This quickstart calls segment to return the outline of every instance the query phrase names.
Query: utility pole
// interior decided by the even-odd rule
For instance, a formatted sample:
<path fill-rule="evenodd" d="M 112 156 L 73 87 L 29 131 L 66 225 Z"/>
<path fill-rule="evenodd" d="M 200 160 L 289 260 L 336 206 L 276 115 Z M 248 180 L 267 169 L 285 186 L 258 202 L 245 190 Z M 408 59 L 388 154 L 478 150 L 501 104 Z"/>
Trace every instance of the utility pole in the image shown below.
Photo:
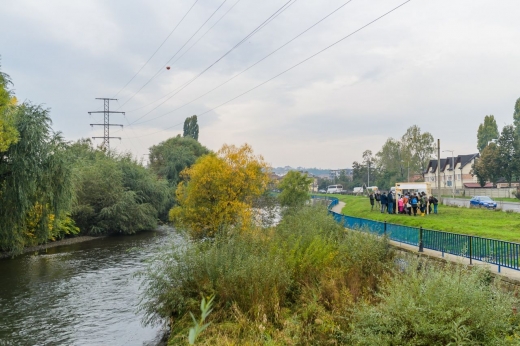
<path fill-rule="evenodd" d="M 452 192 L 452 196 L 454 199 L 455 187 L 455 175 L 454 158 L 454 150 L 443 150 L 443 152 L 451 152 L 452 156 L 451 158 L 452 160 L 451 167 L 453 171 Z"/>
<path fill-rule="evenodd" d="M 121 140 L 121 137 L 110 137 L 110 126 L 120 126 L 122 129 L 123 125 L 121 124 L 110 124 L 110 113 L 120 113 L 125 115 L 125 112 L 110 111 L 109 104 L 111 100 L 116 100 L 118 99 L 104 98 L 95 98 L 104 101 L 104 111 L 96 111 L 88 112 L 89 114 L 96 113 L 104 113 L 104 124 L 90 124 L 91 127 L 96 126 L 104 126 L 104 137 L 91 137 L 94 139 L 99 138 L 103 138 L 103 145 L 108 151 L 110 148 L 110 139 L 112 138 Z"/>
<path fill-rule="evenodd" d="M 437 144 L 437 152 L 438 156 L 437 169 L 437 184 L 438 200 L 440 203 L 441 199 L 441 194 L 440 175 L 440 161 L 441 163 L 440 154 L 440 139 L 438 139 Z"/>

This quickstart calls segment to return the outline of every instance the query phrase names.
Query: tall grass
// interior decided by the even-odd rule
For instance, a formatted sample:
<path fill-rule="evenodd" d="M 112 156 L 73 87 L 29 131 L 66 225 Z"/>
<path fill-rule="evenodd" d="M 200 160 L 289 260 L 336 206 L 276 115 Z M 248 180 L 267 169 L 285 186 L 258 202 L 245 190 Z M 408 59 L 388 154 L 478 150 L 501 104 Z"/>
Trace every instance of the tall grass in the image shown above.
<path fill-rule="evenodd" d="M 363 233 L 346 231 L 329 217 L 323 208 L 306 207 L 285 217 L 275 229 L 252 229 L 248 232 L 239 234 L 219 234 L 213 241 L 189 242 L 186 246 L 170 249 L 156 259 L 147 272 L 147 283 L 142 307 L 147 314 L 147 322 L 168 319 L 172 330 L 172 344 L 185 340 L 189 313 L 197 311 L 201 293 L 205 295 L 215 294 L 215 309 L 209 318 L 212 323 L 202 338 L 208 344 L 225 344 L 240 340 L 240 344 L 276 341 L 286 344 L 302 344 L 327 342 L 335 338 L 334 330 L 340 329 L 345 322 L 342 316 L 355 301 L 362 298 L 368 299 L 385 269 L 391 262 L 391 254 L 385 240 Z"/>
<path fill-rule="evenodd" d="M 343 230 L 322 208 L 305 207 L 297 211 L 286 214 L 278 226 L 266 229 L 253 229 L 241 234 L 220 234 L 213 240 L 188 242 L 183 246 L 167 250 L 151 264 L 147 277 L 142 306 L 149 322 L 167 320 L 171 328 L 170 345 L 187 344 L 187 330 L 192 326 L 191 313 L 198 313 L 201 296 L 215 295 L 214 310 L 206 319 L 211 323 L 197 340 L 197 344 L 210 345 L 485 345 L 516 344 L 519 321 L 515 313 L 517 300 L 494 285 L 487 272 L 460 266 L 439 267 L 410 258 L 396 260 L 385 239 L 363 232 Z"/>

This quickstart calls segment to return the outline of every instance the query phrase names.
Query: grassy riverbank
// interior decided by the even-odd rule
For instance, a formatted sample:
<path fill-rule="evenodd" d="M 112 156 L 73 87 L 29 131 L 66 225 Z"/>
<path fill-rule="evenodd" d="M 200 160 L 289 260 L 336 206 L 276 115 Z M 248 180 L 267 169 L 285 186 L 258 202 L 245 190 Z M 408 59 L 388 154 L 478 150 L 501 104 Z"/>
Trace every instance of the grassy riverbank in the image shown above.
<path fill-rule="evenodd" d="M 346 215 L 381 221 L 385 221 L 393 223 L 436 230 L 465 234 L 517 242 L 520 242 L 520 215 L 517 213 L 509 213 L 484 209 L 471 209 L 463 207 L 455 207 L 439 205 L 439 214 L 435 215 L 428 215 L 415 217 L 406 215 L 395 215 L 383 214 L 375 210 L 371 212 L 369 198 L 361 196 L 354 196 L 334 195 L 340 200 L 345 202 L 346 205 L 341 212 Z"/>
<path fill-rule="evenodd" d="M 244 233 L 224 232 L 212 240 L 188 242 L 186 246 L 167 249 L 151 263 L 144 275 L 146 280 L 142 309 L 147 313 L 148 322 L 168 320 L 171 328 L 169 345 L 187 344 L 188 331 L 193 324 L 190 314 L 199 317 L 201 296 L 215 296 L 215 303 L 207 321 L 210 325 L 197 340 L 198 345 L 429 345 L 463 344 L 514 344 L 517 340 L 518 317 L 513 313 L 517 303 L 516 297 L 498 290 L 485 271 L 456 266 L 441 267 L 411 258 L 395 258 L 385 239 L 361 232 L 345 230 L 328 215 L 323 207 L 306 207 L 290 215 L 286 215 L 277 227 L 266 229 L 251 229 Z"/>

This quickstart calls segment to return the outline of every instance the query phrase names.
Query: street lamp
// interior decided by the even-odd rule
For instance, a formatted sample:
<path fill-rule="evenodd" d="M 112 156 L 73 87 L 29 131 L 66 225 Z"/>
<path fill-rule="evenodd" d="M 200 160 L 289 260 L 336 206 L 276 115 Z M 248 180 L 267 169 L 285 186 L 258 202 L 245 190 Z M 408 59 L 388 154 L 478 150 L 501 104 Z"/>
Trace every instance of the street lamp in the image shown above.
<path fill-rule="evenodd" d="M 452 156 L 452 165 L 451 165 L 453 173 L 452 190 L 452 194 L 454 199 L 455 187 L 455 176 L 454 159 L 454 150 L 443 150 L 443 152 L 451 152 Z"/>

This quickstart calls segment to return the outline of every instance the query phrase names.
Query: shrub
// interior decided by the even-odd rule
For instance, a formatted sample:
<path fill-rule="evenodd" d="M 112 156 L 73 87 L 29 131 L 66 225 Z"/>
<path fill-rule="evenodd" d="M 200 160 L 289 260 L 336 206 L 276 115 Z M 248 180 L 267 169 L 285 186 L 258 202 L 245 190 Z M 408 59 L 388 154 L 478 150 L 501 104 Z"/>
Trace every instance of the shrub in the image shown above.
<path fill-rule="evenodd" d="M 425 261 L 417 261 L 409 258 L 405 261 L 409 264 L 402 272 L 394 272 L 395 276 L 378 295 L 380 301 L 377 305 L 361 304 L 357 307 L 353 317 L 350 332 L 346 337 L 349 343 L 359 345 L 489 345 L 506 344 L 506 337 L 513 335 L 513 325 L 518 324 L 518 319 L 513 313 L 513 307 L 516 302 L 512 296 L 503 292 L 488 279 L 489 273 L 483 269 L 470 269 L 461 265 L 438 268 Z"/>

